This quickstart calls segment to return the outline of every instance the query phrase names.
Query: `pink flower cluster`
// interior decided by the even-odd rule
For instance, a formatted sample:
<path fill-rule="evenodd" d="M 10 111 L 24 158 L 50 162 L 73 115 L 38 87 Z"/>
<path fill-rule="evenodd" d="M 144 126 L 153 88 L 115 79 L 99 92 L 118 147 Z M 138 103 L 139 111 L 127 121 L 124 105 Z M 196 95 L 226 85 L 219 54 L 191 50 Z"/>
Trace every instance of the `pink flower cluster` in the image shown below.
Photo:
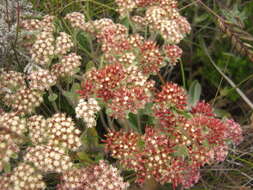
<path fill-rule="evenodd" d="M 185 188 L 189 188 L 193 185 L 198 182 L 200 175 L 200 167 L 217 162 L 224 161 L 228 153 L 229 139 L 237 145 L 242 139 L 242 133 L 239 125 L 233 121 L 229 120 L 225 121 L 216 118 L 209 104 L 202 102 L 198 103 L 192 110 L 192 115 L 185 107 L 186 97 L 184 91 L 174 84 L 167 84 L 161 91 L 156 94 L 156 101 L 154 107 L 154 111 L 157 121 L 157 125 L 146 127 L 144 135 L 132 132 L 126 132 L 123 130 L 117 132 L 113 131 L 106 135 L 106 151 L 110 153 L 112 157 L 118 159 L 124 168 L 134 170 L 137 176 L 137 182 L 142 184 L 148 179 L 152 177 L 158 182 L 162 184 L 167 183 L 172 183 L 174 187 L 181 185 Z M 180 109 L 178 111 L 174 110 L 176 108 Z M 199 109 L 201 107 L 206 109 Z"/>
<path fill-rule="evenodd" d="M 129 112 L 136 113 L 138 109 L 144 108 L 145 104 L 150 101 L 150 97 L 151 95 L 148 89 L 152 88 L 153 82 L 147 80 L 147 79 L 138 68 L 125 68 L 120 64 L 116 63 L 108 65 L 101 69 L 95 69 L 88 72 L 83 83 L 83 89 L 79 92 L 83 97 L 87 97 L 92 96 L 95 94 L 97 98 L 102 98 L 104 102 L 106 102 L 108 106 L 109 113 L 116 118 L 125 118 Z M 142 80 L 143 82 L 139 81 Z"/>
<path fill-rule="evenodd" d="M 95 164 L 90 166 L 86 168 L 70 170 L 65 172 L 62 176 L 61 178 L 61 182 L 62 183 L 57 186 L 57 190 L 111 190 L 126 190 L 128 186 L 128 183 L 124 182 L 122 177 L 121 177 L 117 168 L 107 164 L 105 161 L 101 160 L 99 164 Z"/>

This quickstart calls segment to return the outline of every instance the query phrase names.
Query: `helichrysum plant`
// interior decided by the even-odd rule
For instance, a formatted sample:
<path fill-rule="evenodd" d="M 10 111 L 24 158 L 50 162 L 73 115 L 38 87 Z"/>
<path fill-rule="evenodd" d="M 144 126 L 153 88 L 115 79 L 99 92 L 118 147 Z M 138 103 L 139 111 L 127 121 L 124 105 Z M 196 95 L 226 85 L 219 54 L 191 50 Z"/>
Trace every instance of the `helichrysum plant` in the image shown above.
<path fill-rule="evenodd" d="M 23 72 L 2 70 L 0 77 L 0 94 L 6 106 L 5 110 L 0 113 L 0 169 L 2 173 L 0 177 L 0 190 L 43 189 L 50 185 L 46 177 L 54 173 L 57 177 L 54 188 L 60 190 L 126 190 L 133 182 L 141 186 L 152 180 L 161 185 L 169 183 L 174 187 L 190 188 L 199 181 L 201 167 L 224 161 L 232 144 L 238 145 L 242 140 L 242 131 L 239 124 L 232 119 L 218 118 L 209 104 L 203 101 L 199 101 L 193 104 L 189 104 L 187 92 L 183 87 L 171 81 L 166 81 L 158 71 L 164 67 L 172 69 L 179 61 L 184 51 L 177 45 L 191 32 L 190 23 L 179 13 L 176 0 L 116 0 L 120 20 L 124 20 L 126 24 L 117 23 L 108 18 L 88 21 L 82 13 L 76 12 L 69 13 L 60 19 L 51 15 L 46 15 L 40 18 L 24 19 L 20 23 L 23 32 L 22 40 L 18 43 L 27 48 L 25 52 L 31 59 Z M 65 109 L 56 103 L 61 97 L 71 109 Z M 45 114 L 41 110 L 45 109 L 44 104 L 49 104 L 50 114 Z M 87 42 L 87 49 L 82 45 L 83 41 Z M 161 82 L 153 80 L 158 75 Z M 97 137 L 103 130 L 100 141 Z M 98 117 L 101 121 L 97 124 Z"/>

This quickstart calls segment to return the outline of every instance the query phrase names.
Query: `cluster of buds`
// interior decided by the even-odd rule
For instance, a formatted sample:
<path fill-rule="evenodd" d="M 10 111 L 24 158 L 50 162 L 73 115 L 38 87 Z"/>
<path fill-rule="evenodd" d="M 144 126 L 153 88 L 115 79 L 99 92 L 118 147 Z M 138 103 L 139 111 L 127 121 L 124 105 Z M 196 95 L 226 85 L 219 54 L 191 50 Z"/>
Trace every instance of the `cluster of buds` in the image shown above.
<path fill-rule="evenodd" d="M 29 31 L 35 31 L 40 29 L 41 28 L 41 24 L 40 20 L 36 19 L 30 19 L 28 20 L 23 20 L 20 22 L 20 26 L 21 28 L 26 30 Z"/>
<path fill-rule="evenodd" d="M 150 101 L 149 93 L 148 95 L 145 91 L 145 88 L 136 86 L 135 87 L 129 88 L 130 89 L 124 87 L 116 89 L 113 93 L 113 99 L 109 102 L 108 103 L 109 112 L 108 113 L 115 118 L 122 119 L 123 119 L 127 116 L 129 112 L 136 113 L 139 109 L 143 109 L 144 108 L 146 103 Z"/>
<path fill-rule="evenodd" d="M 30 31 L 36 31 L 53 32 L 54 30 L 54 23 L 53 23 L 55 18 L 54 16 L 46 15 L 40 20 L 38 19 L 33 19 L 21 20 L 20 23 L 20 27 L 25 30 Z"/>
<path fill-rule="evenodd" d="M 182 55 L 183 52 L 181 48 L 176 45 L 166 45 L 162 48 L 164 48 L 164 51 L 166 56 L 169 60 L 169 62 L 173 65 L 175 65 L 177 63 L 178 59 L 180 59 Z"/>
<path fill-rule="evenodd" d="M 175 1 L 159 0 L 155 1 L 137 0 L 138 1 L 130 0 L 126 1 L 118 0 L 116 2 L 118 6 L 118 10 L 121 15 L 130 15 L 134 9 L 137 15 L 133 15 L 132 18 L 133 21 L 142 28 L 146 25 L 150 26 L 153 31 L 157 31 L 161 33 L 162 37 L 166 40 L 167 43 L 172 44 L 178 44 L 184 37 L 187 34 L 191 31 L 191 27 L 185 18 L 181 16 L 177 8 L 177 2 Z M 145 16 L 139 16 L 138 12 L 142 13 L 144 8 L 146 8 Z"/>
<path fill-rule="evenodd" d="M 45 31 L 43 32 L 42 32 L 36 36 L 36 40 L 33 45 L 31 49 L 31 56 L 33 61 L 38 64 L 42 65 L 46 65 L 50 64 L 51 58 L 53 57 L 55 49 L 54 42 L 54 37 L 52 33 L 50 32 Z"/>
<path fill-rule="evenodd" d="M 87 102 L 85 99 L 80 99 L 78 104 L 76 108 L 75 107 L 76 117 L 78 118 L 82 118 L 86 124 L 87 127 L 90 128 L 95 127 L 96 125 L 96 116 L 95 114 L 101 109 L 99 105 L 98 104 L 97 100 L 93 98 L 89 98 Z"/>
<path fill-rule="evenodd" d="M 76 150 L 81 146 L 81 142 L 79 136 L 81 135 L 81 131 L 75 127 L 75 125 L 71 118 L 66 116 L 66 114 L 58 113 L 52 116 L 52 117 L 47 119 L 48 129 L 49 136 L 48 137 L 48 144 L 52 146 L 58 146 L 65 149 Z"/>
<path fill-rule="evenodd" d="M 16 93 L 12 94 L 7 94 L 5 97 L 5 98 L 7 102 L 18 114 L 23 115 L 32 113 L 36 107 L 38 107 L 43 101 L 42 93 L 38 91 L 27 88 L 25 88 L 17 91 Z"/>
<path fill-rule="evenodd" d="M 127 84 L 135 86 L 145 87 L 146 90 L 153 88 L 154 84 L 154 81 L 150 80 L 148 82 L 148 76 L 143 73 L 140 68 L 134 65 L 132 65 L 125 69 L 126 77 L 127 75 L 126 82 Z"/>
<path fill-rule="evenodd" d="M 71 53 L 62 57 L 59 63 L 53 65 L 51 71 L 55 76 L 59 77 L 70 76 L 74 75 L 77 71 L 78 68 L 81 64 L 81 57 L 74 53 Z"/>
<path fill-rule="evenodd" d="M 60 32 L 59 36 L 56 39 L 56 45 L 55 54 L 64 55 L 68 52 L 70 51 L 70 50 L 74 45 L 71 39 L 71 36 L 64 32 Z"/>
<path fill-rule="evenodd" d="M 0 175 L 0 189 L 3 190 L 10 190 L 11 180 L 10 179 L 10 175 L 12 174 L 9 173 L 7 174 Z"/>
<path fill-rule="evenodd" d="M 84 15 L 78 12 L 74 12 L 67 14 L 65 17 L 65 19 L 69 21 L 72 27 L 75 28 L 83 29 L 85 23 L 85 19 Z"/>
<path fill-rule="evenodd" d="M 15 190 L 37 190 L 41 190 L 46 188 L 46 185 L 42 178 L 44 177 L 31 166 L 25 163 L 22 163 L 16 167 L 13 172 L 11 176 L 10 175 L 11 187 Z"/>
<path fill-rule="evenodd" d="M 35 115 L 33 116 L 28 118 L 27 122 L 27 126 L 29 131 L 29 136 L 33 144 L 36 145 L 44 143 L 47 141 L 49 134 L 48 129 L 48 125 L 47 121 L 43 116 L 39 115 Z"/>
<path fill-rule="evenodd" d="M 1 73 L 0 71 L 0 94 L 2 94 L 14 92 L 19 89 L 21 88 L 25 88 L 26 86 L 25 82 L 25 78 L 23 74 L 15 71 L 10 71 L 6 72 L 2 71 Z"/>
<path fill-rule="evenodd" d="M 190 109 L 192 110 L 190 110 L 192 114 L 199 115 L 203 115 L 211 117 L 215 116 L 214 112 L 213 114 L 213 109 L 210 104 L 207 103 L 203 101 L 199 101 L 201 102 L 197 102 L 197 104 Z"/>
<path fill-rule="evenodd" d="M 40 69 L 36 71 L 32 71 L 31 74 L 30 72 L 28 77 L 30 89 L 40 90 L 41 91 L 48 90 L 51 86 L 55 85 L 57 78 L 56 76 L 51 74 L 50 71 L 42 69 Z"/>
<path fill-rule="evenodd" d="M 121 16 L 127 15 L 130 12 L 136 7 L 136 2 L 133 0 L 115 0 L 116 4 L 117 2 L 118 7 L 117 11 L 119 12 Z"/>
<path fill-rule="evenodd" d="M 56 147 L 49 146 L 43 145 L 39 145 L 34 147 L 29 147 L 27 153 L 24 157 L 24 161 L 33 163 L 36 168 L 43 172 L 59 172 L 59 173 L 63 172 L 72 168 L 73 164 L 71 161 L 70 157 L 65 153 L 63 149 Z"/>
<path fill-rule="evenodd" d="M 95 95 L 96 97 L 101 98 L 107 103 L 108 107 L 108 113 L 112 116 L 116 118 L 125 118 L 129 112 L 136 113 L 138 109 L 142 109 L 149 100 L 150 102 L 151 95 L 150 90 L 154 84 L 152 81 L 147 81 L 148 77 L 139 70 L 137 66 L 131 66 L 124 68 L 124 66 L 118 63 L 108 65 L 101 69 L 97 70 L 93 69 L 88 72 L 85 77 L 85 80 L 82 85 L 84 89 L 79 92 L 84 98 L 90 97 Z"/>
<path fill-rule="evenodd" d="M 210 116 L 209 109 L 202 110 L 204 114 L 201 113 L 192 115 L 189 112 L 187 118 L 181 113 L 170 112 L 170 107 L 167 107 L 167 110 L 155 110 L 155 115 L 160 122 L 155 128 L 147 127 L 143 135 L 121 131 L 117 132 L 113 131 L 106 135 L 106 151 L 110 153 L 114 158 L 118 159 L 124 168 L 134 170 L 137 176 L 136 182 L 143 184 L 148 179 L 152 177 L 158 182 L 162 184 L 167 183 L 172 183 L 174 187 L 181 185 L 185 188 L 189 188 L 197 182 L 199 178 L 199 171 L 202 166 L 216 162 L 224 161 L 228 153 L 228 139 L 237 144 L 242 141 L 242 136 L 240 126 L 233 121 L 223 121 L 214 117 L 214 115 Z M 204 106 L 208 109 L 208 103 Z M 167 102 L 167 97 L 163 101 Z M 187 114 L 187 110 L 183 111 Z M 230 129 L 234 129 L 232 133 Z M 203 106 L 203 103 L 198 104 Z"/>
<path fill-rule="evenodd" d="M 118 169 L 110 165 L 108 165 L 105 161 L 101 160 L 98 164 L 92 165 L 87 168 L 71 170 L 64 173 L 61 179 L 62 183 L 58 185 L 57 190 L 66 190 L 73 189 L 92 190 L 96 189 L 104 190 L 125 190 L 127 189 L 129 185 L 123 181 L 123 179 L 120 175 Z"/>
<path fill-rule="evenodd" d="M 26 121 L 25 119 L 20 118 L 16 112 L 10 112 L 8 113 L 4 113 L 0 115 L 0 121 L 1 127 L 2 127 L 10 131 L 19 135 L 20 135 L 24 134 L 27 130 Z"/>
<path fill-rule="evenodd" d="M 11 157 L 15 155 L 19 150 L 19 148 L 10 133 L 3 131 L 1 131 L 0 134 L 0 171 L 2 171 L 5 165 L 9 162 Z M 1 186 L 1 178 L 0 180 L 0 188 Z"/>
<path fill-rule="evenodd" d="M 161 108 L 165 103 L 166 107 L 177 108 L 175 109 L 185 110 L 186 108 L 186 93 L 184 89 L 176 84 L 169 82 L 171 83 L 166 83 L 166 84 L 162 86 L 162 88 L 161 92 L 157 93 L 155 98 L 155 102 L 159 104 L 161 104 Z"/>
<path fill-rule="evenodd" d="M 54 21 L 55 17 L 50 15 L 45 15 L 41 21 L 40 22 L 41 30 L 44 31 L 49 32 L 53 32 L 55 28 L 54 25 Z"/>
<path fill-rule="evenodd" d="M 107 18 L 103 18 L 101 19 L 100 19 L 92 21 L 86 22 L 84 26 L 83 30 L 91 34 L 96 35 L 105 27 L 113 25 L 114 23 L 111 19 Z"/>
<path fill-rule="evenodd" d="M 29 20 L 23 21 L 22 25 L 24 29 L 29 30 L 38 30 L 40 32 L 36 35 L 36 39 L 32 46 L 30 51 L 32 59 L 35 63 L 41 65 L 45 68 L 51 68 L 52 60 L 57 57 L 60 58 L 61 63 L 55 64 L 52 70 L 52 72 L 56 77 L 65 75 L 72 74 L 76 68 L 80 66 L 80 61 L 81 57 L 73 53 L 66 55 L 71 49 L 74 45 L 70 35 L 64 32 L 60 32 L 59 34 L 55 34 L 54 31 L 55 29 L 53 21 L 54 21 L 54 16 L 45 15 L 42 20 Z M 74 14 L 70 14 L 65 18 L 72 18 Z"/>
<path fill-rule="evenodd" d="M 242 130 L 239 124 L 237 123 L 232 119 L 229 119 L 225 121 L 225 123 L 227 126 L 227 130 L 225 134 L 225 137 L 229 139 L 236 145 L 238 145 L 243 141 Z"/>
<path fill-rule="evenodd" d="M 141 53 L 140 66 L 145 74 L 149 74 L 156 73 L 158 72 L 163 63 L 163 58 L 155 42 L 151 41 L 146 41 L 141 47 Z"/>
<path fill-rule="evenodd" d="M 173 152 L 174 154 L 173 146 L 165 134 L 161 135 L 160 132 L 155 130 L 151 128 L 147 128 L 146 133 L 142 136 L 136 133 L 130 133 L 121 131 L 117 132 L 113 131 L 107 134 L 107 139 L 105 140 L 106 146 L 106 151 L 110 152 L 113 157 L 119 159 L 121 164 L 124 168 L 133 170 L 136 172 L 137 176 L 136 182 L 142 184 L 148 179 L 152 177 L 157 181 L 163 184 L 169 182 L 175 184 L 179 184 L 183 177 L 184 173 L 183 171 L 184 165 L 183 161 L 179 159 L 173 158 Z"/>

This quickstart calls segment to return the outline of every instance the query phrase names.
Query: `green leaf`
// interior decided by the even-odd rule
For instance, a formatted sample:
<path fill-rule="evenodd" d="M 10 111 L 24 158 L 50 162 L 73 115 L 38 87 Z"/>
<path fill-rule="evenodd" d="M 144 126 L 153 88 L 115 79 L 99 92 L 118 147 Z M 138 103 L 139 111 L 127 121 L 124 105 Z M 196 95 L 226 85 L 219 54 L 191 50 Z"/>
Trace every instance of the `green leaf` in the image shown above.
<path fill-rule="evenodd" d="M 97 132 L 95 128 L 88 128 L 85 134 L 83 134 L 81 139 L 83 144 L 86 145 L 87 145 L 90 146 L 88 145 L 97 146 L 99 143 L 99 137 Z"/>
<path fill-rule="evenodd" d="M 85 161 L 90 163 L 93 162 L 89 157 L 89 155 L 84 152 L 78 152 L 77 154 L 80 160 Z"/>
<path fill-rule="evenodd" d="M 196 17 L 195 16 L 194 22 L 196 23 L 200 23 L 206 20 L 209 16 L 209 14 L 204 14 L 200 15 Z"/>
<path fill-rule="evenodd" d="M 130 17 L 124 17 L 121 21 L 120 23 L 129 29 L 132 27 L 132 24 L 130 19 L 128 18 Z"/>
<path fill-rule="evenodd" d="M 4 171 L 5 173 L 9 173 L 11 171 L 11 167 L 10 163 L 4 163 Z"/>
<path fill-rule="evenodd" d="M 86 64 L 85 71 L 86 69 L 86 72 L 92 69 L 93 68 L 95 68 L 95 66 L 94 62 L 90 61 Z"/>
<path fill-rule="evenodd" d="M 174 155 L 180 157 L 185 157 L 189 155 L 188 150 L 189 149 L 185 146 L 183 145 L 179 145 L 174 148 L 176 152 L 174 152 Z"/>
<path fill-rule="evenodd" d="M 51 102 L 54 102 L 58 97 L 58 95 L 54 93 L 52 93 L 48 96 L 48 100 Z"/>
<path fill-rule="evenodd" d="M 79 89 L 80 91 L 81 87 L 79 83 L 74 83 L 71 88 L 71 92 L 76 93 Z"/>
<path fill-rule="evenodd" d="M 130 112 L 128 115 L 128 120 L 130 124 L 130 127 L 136 130 L 138 129 L 138 120 L 137 115 Z"/>
<path fill-rule="evenodd" d="M 153 113 L 153 112 L 152 108 L 154 103 L 150 102 L 146 104 L 144 109 L 140 109 L 139 112 L 139 113 L 144 115 L 144 114 L 148 115 L 152 115 Z"/>
<path fill-rule="evenodd" d="M 210 145 L 207 139 L 206 138 L 203 142 L 203 145 L 208 148 L 210 147 Z"/>
<path fill-rule="evenodd" d="M 143 139 L 139 139 L 137 143 L 137 145 L 142 151 L 145 147 L 145 141 Z"/>
<path fill-rule="evenodd" d="M 74 100 L 76 98 L 77 94 L 72 92 L 65 91 L 63 94 L 65 94 L 63 95 L 71 99 L 72 100 Z"/>
<path fill-rule="evenodd" d="M 191 106 L 195 106 L 196 104 L 200 99 L 201 91 L 201 87 L 200 83 L 196 80 L 192 82 L 189 89 L 188 96 L 188 105 Z"/>

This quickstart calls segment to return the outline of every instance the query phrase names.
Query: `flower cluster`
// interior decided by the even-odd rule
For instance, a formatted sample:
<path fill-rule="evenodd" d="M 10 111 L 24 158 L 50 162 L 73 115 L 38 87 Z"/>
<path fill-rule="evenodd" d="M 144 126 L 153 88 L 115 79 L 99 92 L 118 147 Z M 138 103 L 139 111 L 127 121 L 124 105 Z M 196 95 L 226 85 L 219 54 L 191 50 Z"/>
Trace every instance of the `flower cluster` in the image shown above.
<path fill-rule="evenodd" d="M 56 147 L 49 146 L 43 145 L 38 145 L 34 147 L 29 147 L 27 153 L 24 157 L 24 161 L 33 163 L 36 168 L 43 172 L 63 172 L 72 168 L 73 164 L 71 161 L 70 157 L 66 154 L 65 153 L 63 149 Z"/>
<path fill-rule="evenodd" d="M 161 92 L 157 92 L 154 108 L 154 114 L 158 121 L 157 126 L 151 127 L 146 127 L 144 135 L 132 132 L 130 133 L 123 130 L 118 132 L 112 131 L 106 135 L 106 151 L 110 153 L 112 157 L 118 159 L 124 168 L 134 170 L 137 175 L 136 183 L 143 183 L 151 177 L 161 184 L 168 183 L 172 183 L 174 187 L 181 185 L 186 189 L 198 182 L 200 168 L 206 164 L 210 164 L 217 162 L 224 161 L 228 153 L 228 139 L 237 144 L 242 141 L 242 135 L 241 130 L 238 124 L 231 120 L 224 121 L 217 119 L 207 103 L 201 102 L 191 109 L 193 110 L 187 110 L 186 105 L 186 99 L 185 92 L 177 86 L 172 84 L 166 84 Z M 201 107 L 206 108 L 202 110 L 198 109 Z M 233 127 L 233 132 L 230 131 Z"/>
<path fill-rule="evenodd" d="M 119 13 L 123 16 L 128 15 L 134 11 L 135 15 L 132 16 L 134 22 L 142 28 L 143 26 L 148 25 L 152 30 L 160 32 L 162 36 L 168 44 L 178 44 L 184 37 L 187 34 L 192 30 L 188 22 L 184 17 L 180 15 L 179 11 L 177 9 L 177 1 L 159 0 L 155 1 L 139 0 L 131 0 L 125 1 L 121 0 L 117 0 L 118 8 Z M 140 16 L 144 8 L 146 7 L 145 16 Z M 140 12 L 140 15 L 137 14 Z"/>
<path fill-rule="evenodd" d="M 25 80 L 25 76 L 21 73 L 14 71 L 10 71 L 6 72 L 2 71 L 1 73 L 0 71 L 0 94 L 4 94 L 14 92 L 19 89 L 21 88 L 25 88 L 26 87 Z"/>
<path fill-rule="evenodd" d="M 230 139 L 235 145 L 237 145 L 241 143 L 243 139 L 242 132 L 242 130 L 239 124 L 237 123 L 232 119 L 229 119 L 225 121 L 225 125 L 226 124 L 228 129 L 225 134 L 226 138 Z"/>
<path fill-rule="evenodd" d="M 97 70 L 94 69 L 88 72 L 85 77 L 85 81 L 83 83 L 83 87 L 84 89 L 80 91 L 81 95 L 86 98 L 94 95 L 95 94 L 98 98 L 102 98 L 107 104 L 109 109 L 108 113 L 116 118 L 125 118 L 130 111 L 136 113 L 138 109 L 144 108 L 145 104 L 150 100 L 151 93 L 149 89 L 152 88 L 154 83 L 150 81 L 147 81 L 147 77 L 135 66 L 130 66 L 125 68 L 120 64 L 117 63 L 108 65 L 101 69 Z"/>
<path fill-rule="evenodd" d="M 48 125 L 47 121 L 43 116 L 39 115 L 35 115 L 30 117 L 27 119 L 27 125 L 29 132 L 29 136 L 33 144 L 36 145 L 44 143 L 47 141 L 49 134 L 48 129 Z"/>
<path fill-rule="evenodd" d="M 16 114 L 18 113 L 12 112 L 8 112 L 10 113 L 4 113 L 0 115 L 0 121 L 1 127 L 2 127 L 9 130 L 10 131 L 19 135 L 21 135 L 25 133 L 27 131 L 26 120 L 19 117 L 20 116 Z"/>
<path fill-rule="evenodd" d="M 42 65 L 46 65 L 50 64 L 51 58 L 53 57 L 55 49 L 54 44 L 54 37 L 52 33 L 50 32 L 44 31 L 42 32 L 36 36 L 36 40 L 33 45 L 31 51 L 31 56 L 35 63 Z"/>
<path fill-rule="evenodd" d="M 82 29 L 85 23 L 85 19 L 84 15 L 78 12 L 74 12 L 67 14 L 65 17 L 65 19 L 69 21 L 72 27 L 77 28 L 78 28 Z"/>
<path fill-rule="evenodd" d="M 81 146 L 81 142 L 79 136 L 81 135 L 81 131 L 74 126 L 74 123 L 71 118 L 66 116 L 66 114 L 59 113 L 54 115 L 50 118 L 47 120 L 49 133 L 48 140 L 48 144 L 52 146 L 58 146 L 64 148 L 75 150 L 76 150 Z"/>
<path fill-rule="evenodd" d="M 71 53 L 62 57 L 59 63 L 53 65 L 51 71 L 55 76 L 59 77 L 70 76 L 74 75 L 77 71 L 78 68 L 81 64 L 81 57 L 79 56 L 75 53 Z"/>
<path fill-rule="evenodd" d="M 186 107 L 186 93 L 184 89 L 176 84 L 169 82 L 171 83 L 166 83 L 166 84 L 162 86 L 162 88 L 161 92 L 157 93 L 154 101 L 159 104 L 160 108 L 161 107 L 165 106 L 166 108 L 171 107 L 173 107 L 177 109 L 184 110 Z"/>
<path fill-rule="evenodd" d="M 51 74 L 50 71 L 42 69 L 39 69 L 39 70 L 31 72 L 28 77 L 29 83 L 30 88 L 33 89 L 42 91 L 44 90 L 48 90 L 51 86 L 55 85 L 57 78 L 56 76 Z"/>
<path fill-rule="evenodd" d="M 26 88 L 18 90 L 16 93 L 11 94 L 7 94 L 5 97 L 6 103 L 12 107 L 18 114 L 23 115 L 29 114 L 33 112 L 35 108 L 39 106 L 43 101 L 42 93 L 38 91 L 27 88 Z"/>
<path fill-rule="evenodd" d="M 176 45 L 167 45 L 163 47 L 164 49 L 165 54 L 167 57 L 168 59 L 169 57 L 169 62 L 174 65 L 177 63 L 178 59 L 180 59 L 182 55 L 183 52 L 181 48 Z"/>
<path fill-rule="evenodd" d="M 55 18 L 49 15 L 45 15 L 41 20 L 32 19 L 34 20 L 24 20 L 21 25 L 25 30 L 32 31 L 37 31 L 38 35 L 35 35 L 35 40 L 32 45 L 30 49 L 30 53 L 33 61 L 37 64 L 41 66 L 56 77 L 66 76 L 67 75 L 71 75 L 75 73 L 74 71 L 81 65 L 81 57 L 75 54 L 76 53 L 71 53 L 71 49 L 74 45 L 70 35 L 64 32 L 56 33 L 54 23 Z M 54 58 L 58 58 L 59 62 L 54 64 L 52 61 Z M 74 17 L 69 15 L 66 19 Z M 54 83 L 50 84 L 49 82 L 48 86 L 54 85 Z M 51 67 L 53 63 L 53 67 Z"/>
<path fill-rule="evenodd" d="M 35 168 L 27 164 L 23 163 L 22 163 L 16 167 L 13 172 L 13 173 L 10 178 L 11 183 L 11 187 L 14 189 L 31 190 L 31 189 L 36 190 L 41 190 L 46 188 L 46 185 L 42 179 L 43 177 L 40 173 L 36 172 Z"/>
<path fill-rule="evenodd" d="M 56 39 L 56 46 L 55 53 L 59 55 L 64 55 L 68 52 L 70 51 L 70 50 L 73 46 L 74 45 L 71 39 L 71 36 L 64 32 L 60 32 L 59 36 Z"/>
<path fill-rule="evenodd" d="M 120 175 L 118 170 L 112 166 L 107 164 L 105 161 L 101 160 L 98 164 L 92 165 L 87 168 L 71 170 L 64 173 L 61 179 L 62 183 L 58 185 L 57 190 L 65 190 L 74 189 L 91 190 L 97 189 L 104 190 L 126 190 L 128 186 L 128 183 L 125 183 Z"/>
<path fill-rule="evenodd" d="M 91 128 L 96 126 L 96 116 L 95 114 L 101 109 L 99 105 L 98 104 L 97 100 L 93 98 L 89 98 L 87 102 L 85 99 L 80 99 L 78 104 L 76 108 L 75 107 L 76 117 L 78 118 L 82 118 L 86 124 L 88 128 Z"/>
<path fill-rule="evenodd" d="M 18 152 L 19 152 L 19 148 L 14 140 L 14 136 L 13 138 L 10 133 L 2 131 L 1 133 L 0 131 L 0 171 L 2 171 L 4 167 L 10 160 L 10 158 Z M 1 183 L 1 179 L 0 182 Z M 0 185 L 1 188 L 1 184 Z"/>

